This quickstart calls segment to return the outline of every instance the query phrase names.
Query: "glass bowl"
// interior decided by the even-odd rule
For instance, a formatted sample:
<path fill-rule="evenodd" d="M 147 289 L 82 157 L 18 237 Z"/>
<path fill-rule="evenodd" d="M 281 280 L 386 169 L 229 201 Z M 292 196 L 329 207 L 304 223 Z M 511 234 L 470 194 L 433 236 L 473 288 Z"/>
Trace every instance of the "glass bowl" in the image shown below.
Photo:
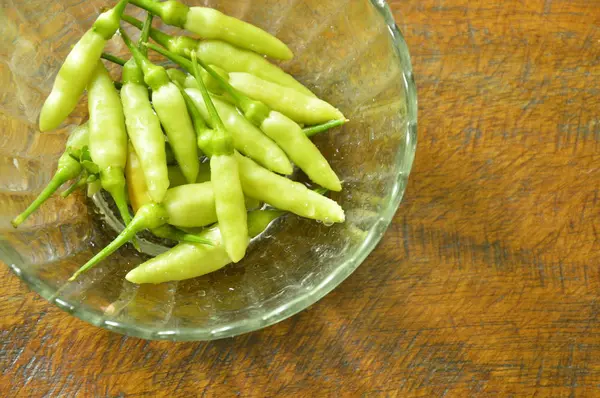
<path fill-rule="evenodd" d="M 124 280 L 125 274 L 148 257 L 127 246 L 73 283 L 66 283 L 69 276 L 115 236 L 119 226 L 99 195 L 89 200 L 82 191 L 66 199 L 55 196 L 16 231 L 9 221 L 24 209 L 50 179 L 69 132 L 87 117 L 85 97 L 60 130 L 41 134 L 36 127 L 39 111 L 65 55 L 108 2 L 69 0 L 53 1 L 15 0 L 10 8 L 0 9 L 0 88 L 0 258 L 31 288 L 62 309 L 94 325 L 140 338 L 171 340 L 209 340 L 237 335 L 271 325 L 303 310 L 327 294 L 353 272 L 377 245 L 400 204 L 415 154 L 417 101 L 408 49 L 384 0 L 186 0 L 186 4 L 210 6 L 262 27 L 286 42 L 295 53 L 294 60 L 280 64 L 320 96 L 339 107 L 351 121 L 344 127 L 318 136 L 314 139 L 344 182 L 344 192 L 333 196 L 346 210 L 347 223 L 330 226 L 288 215 L 274 222 L 262 236 L 252 243 L 247 258 L 216 273 L 185 282 L 137 286 Z M 126 50 L 118 36 L 109 41 L 108 52 L 124 55 Z M 141 10 L 129 5 L 126 13 L 142 16 Z M 171 33 L 177 29 L 162 27 Z"/>

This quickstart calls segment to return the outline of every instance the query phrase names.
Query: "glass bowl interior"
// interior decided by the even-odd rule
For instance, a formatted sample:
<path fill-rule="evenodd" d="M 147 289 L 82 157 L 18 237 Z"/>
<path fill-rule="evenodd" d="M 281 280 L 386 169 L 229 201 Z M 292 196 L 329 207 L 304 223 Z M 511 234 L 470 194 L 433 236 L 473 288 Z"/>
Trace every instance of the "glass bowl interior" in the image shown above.
<path fill-rule="evenodd" d="M 56 1 L 18 0 L 0 11 L 0 131 L 0 258 L 34 290 L 60 307 L 95 325 L 144 339 L 207 340 L 237 335 L 273 324 L 311 305 L 341 283 L 373 250 L 388 226 L 402 198 L 414 156 L 416 143 L 416 95 L 408 50 L 386 4 L 380 0 L 185 0 L 188 5 L 210 6 L 264 28 L 286 42 L 295 54 L 295 59 L 280 64 L 321 97 L 340 108 L 352 122 L 341 128 L 315 137 L 315 141 L 345 184 L 343 193 L 332 195 L 346 210 L 347 223 L 330 226 L 288 215 L 278 220 L 252 244 L 247 258 L 218 272 L 189 281 L 139 287 L 125 281 L 124 274 L 148 257 L 127 246 L 73 283 L 66 283 L 70 275 L 116 235 L 114 220 L 102 210 L 100 196 L 91 201 L 82 192 L 65 199 L 54 197 L 16 231 L 9 223 L 37 195 L 50 178 L 69 132 L 87 117 L 86 96 L 64 125 L 56 131 L 41 134 L 37 128 L 38 113 L 64 57 L 107 2 L 66 0 Z M 109 42 L 107 51 L 125 56 L 126 50 L 117 36 Z M 128 5 L 128 14 L 142 16 L 141 11 Z M 115 77 L 119 77 L 119 70 L 111 65 Z M 172 33 L 178 29 L 161 27 Z M 128 28 L 133 36 L 138 31 Z"/>

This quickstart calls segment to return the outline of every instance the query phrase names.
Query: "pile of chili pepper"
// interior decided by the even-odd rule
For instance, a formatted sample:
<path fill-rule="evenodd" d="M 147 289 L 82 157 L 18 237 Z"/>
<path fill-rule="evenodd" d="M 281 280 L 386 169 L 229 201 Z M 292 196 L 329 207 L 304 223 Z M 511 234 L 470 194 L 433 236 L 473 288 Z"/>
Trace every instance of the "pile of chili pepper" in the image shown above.
<path fill-rule="evenodd" d="M 176 1 L 121 0 L 113 8 L 103 12 L 73 48 L 59 71 L 51 91 L 42 108 L 39 122 L 42 133 L 59 127 L 74 109 L 86 90 L 88 99 L 89 120 L 72 131 L 54 177 L 34 202 L 11 222 L 16 227 L 22 223 L 65 183 L 74 181 L 62 194 L 64 198 L 83 186 L 91 196 L 103 188 L 113 198 L 125 226 L 119 236 L 77 271 L 71 280 L 94 266 L 128 242 L 136 243 L 136 234 L 147 229 L 157 236 L 179 242 L 176 246 L 127 273 L 126 280 L 139 284 L 182 280 L 201 276 L 244 258 L 250 239 L 262 233 L 273 220 L 288 212 L 329 224 L 343 222 L 345 217 L 343 209 L 324 193 L 342 190 L 341 181 L 309 137 L 346 123 L 344 115 L 266 58 L 289 60 L 294 56 L 285 44 L 260 28 L 206 7 L 189 7 Z M 132 56 L 127 60 L 103 52 L 106 43 L 118 32 Z M 185 36 L 172 36 L 151 27 L 155 15 L 166 24 L 176 26 L 198 34 L 201 40 Z M 293 171 L 293 163 L 321 188 L 312 189 L 289 178 Z M 173 61 L 176 66 L 167 70 L 148 59 L 148 48 Z M 123 14 L 128 2 L 148 11 L 144 22 Z M 101 58 L 122 66 L 122 82 L 113 81 Z M 135 44 L 121 26 L 122 20 L 141 30 L 139 41 Z M 159 45 L 148 43 L 150 37 Z"/>

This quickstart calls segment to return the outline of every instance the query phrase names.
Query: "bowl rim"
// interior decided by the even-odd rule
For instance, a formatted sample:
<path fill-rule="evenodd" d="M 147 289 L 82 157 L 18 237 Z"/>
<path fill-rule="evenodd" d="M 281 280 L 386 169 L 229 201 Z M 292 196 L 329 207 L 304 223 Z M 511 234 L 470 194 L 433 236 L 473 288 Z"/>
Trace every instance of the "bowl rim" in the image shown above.
<path fill-rule="evenodd" d="M 400 65 L 401 73 L 406 94 L 406 147 L 403 153 L 398 153 L 397 160 L 400 171 L 392 189 L 391 196 L 378 221 L 370 229 L 363 243 L 357 250 L 357 255 L 347 260 L 315 287 L 272 311 L 257 318 L 251 315 L 247 318 L 230 323 L 218 328 L 185 327 L 174 330 L 157 330 L 111 320 L 101 315 L 69 303 L 56 296 L 48 286 L 36 278 L 30 277 L 19 269 L 14 262 L 7 262 L 9 268 L 33 290 L 64 311 L 95 326 L 129 336 L 150 340 L 191 341 L 208 341 L 232 337 L 262 329 L 282 321 L 304 310 L 317 302 L 338 286 L 357 269 L 379 243 L 398 209 L 404 194 L 416 151 L 417 137 L 417 120 L 418 102 L 409 49 L 395 21 L 391 10 L 385 0 L 370 0 L 371 4 L 380 12 L 386 22 Z"/>

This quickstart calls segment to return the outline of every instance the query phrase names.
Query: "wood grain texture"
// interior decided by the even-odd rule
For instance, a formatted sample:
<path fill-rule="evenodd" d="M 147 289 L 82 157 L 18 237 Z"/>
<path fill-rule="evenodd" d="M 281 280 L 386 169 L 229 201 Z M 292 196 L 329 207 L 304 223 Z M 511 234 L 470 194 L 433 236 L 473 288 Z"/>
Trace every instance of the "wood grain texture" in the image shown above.
<path fill-rule="evenodd" d="M 578 397 L 600 395 L 600 270 L 598 266 L 600 243 L 600 213 L 598 168 L 600 143 L 600 0 L 507 0 L 501 3 L 483 0 L 400 0 L 390 2 L 411 49 L 419 93 L 419 149 L 407 196 L 380 246 L 346 282 L 312 308 L 275 326 L 237 338 L 209 343 L 146 342 L 97 329 L 65 314 L 32 293 L 3 266 L 0 272 L 0 385 L 7 396 L 236 396 L 343 396 L 488 397 L 505 396 Z"/>

